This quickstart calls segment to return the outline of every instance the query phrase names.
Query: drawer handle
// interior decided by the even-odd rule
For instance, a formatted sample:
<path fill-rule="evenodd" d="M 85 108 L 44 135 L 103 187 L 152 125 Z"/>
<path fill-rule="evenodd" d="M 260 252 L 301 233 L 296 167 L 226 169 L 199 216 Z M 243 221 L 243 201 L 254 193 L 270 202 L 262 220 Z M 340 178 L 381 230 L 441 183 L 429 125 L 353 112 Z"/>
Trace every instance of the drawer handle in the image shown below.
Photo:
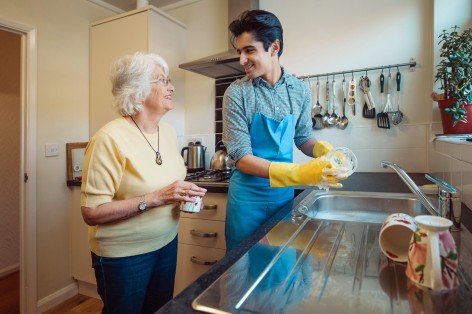
<path fill-rule="evenodd" d="M 203 265 L 213 265 L 217 263 L 219 261 L 215 260 L 204 260 L 199 258 L 195 256 L 192 256 L 190 260 L 194 263 L 196 264 Z"/>
<path fill-rule="evenodd" d="M 215 204 L 205 205 L 204 203 L 203 210 L 215 210 L 217 209 L 217 205 Z"/>
<path fill-rule="evenodd" d="M 191 235 L 192 235 L 205 238 L 216 238 L 217 236 L 217 232 L 203 232 L 193 229 L 190 231 Z"/>

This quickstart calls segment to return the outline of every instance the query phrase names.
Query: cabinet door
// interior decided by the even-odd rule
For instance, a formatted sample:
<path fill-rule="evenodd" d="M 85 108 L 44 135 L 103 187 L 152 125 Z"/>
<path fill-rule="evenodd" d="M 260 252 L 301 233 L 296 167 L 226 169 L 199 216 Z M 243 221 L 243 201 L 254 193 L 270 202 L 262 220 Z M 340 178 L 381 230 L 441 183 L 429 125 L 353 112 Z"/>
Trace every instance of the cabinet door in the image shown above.
<path fill-rule="evenodd" d="M 91 136 L 102 126 L 113 119 L 119 116 L 113 107 L 113 97 L 111 92 L 110 71 L 110 64 L 119 57 L 125 54 L 133 53 L 137 51 L 147 51 L 148 47 L 148 25 L 147 12 L 144 11 L 137 14 L 131 15 L 97 24 L 91 26 L 90 33 L 90 132 Z"/>
<path fill-rule="evenodd" d="M 214 220 L 225 221 L 226 212 L 226 208 L 227 194 L 225 193 L 207 193 L 203 199 L 203 203 L 205 207 L 198 213 L 186 213 L 182 212 L 180 217 L 187 218 L 197 218 Z"/>
<path fill-rule="evenodd" d="M 175 282 L 174 295 L 176 295 L 189 285 L 208 270 L 222 258 L 225 256 L 225 250 L 214 248 L 202 247 L 179 243 L 178 249 L 177 270 Z"/>
<path fill-rule="evenodd" d="M 221 221 L 216 221 L 199 219 L 181 218 L 179 224 L 179 243 L 209 247 L 213 247 L 222 249 L 226 249 L 225 242 L 225 223 Z"/>

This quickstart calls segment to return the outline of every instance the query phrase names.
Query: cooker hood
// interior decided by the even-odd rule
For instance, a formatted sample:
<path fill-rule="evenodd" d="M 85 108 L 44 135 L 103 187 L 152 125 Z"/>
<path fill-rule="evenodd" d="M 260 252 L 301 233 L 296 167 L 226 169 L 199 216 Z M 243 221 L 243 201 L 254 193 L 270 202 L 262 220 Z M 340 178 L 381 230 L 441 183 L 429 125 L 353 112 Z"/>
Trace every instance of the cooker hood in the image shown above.
<path fill-rule="evenodd" d="M 179 68 L 200 74 L 209 77 L 217 79 L 234 76 L 242 76 L 246 74 L 243 68 L 239 63 L 239 55 L 236 50 L 232 47 L 229 38 L 228 40 L 228 50 L 217 54 L 179 65 Z M 232 21 L 241 13 L 247 10 L 259 9 L 259 0 L 228 0 L 228 23 Z"/>
<path fill-rule="evenodd" d="M 179 67 L 185 70 L 191 71 L 202 75 L 213 78 L 221 78 L 233 76 L 240 76 L 245 74 L 243 67 L 239 63 L 239 55 L 235 49 L 232 49 L 227 51 L 203 58 L 190 62 L 179 65 Z"/>

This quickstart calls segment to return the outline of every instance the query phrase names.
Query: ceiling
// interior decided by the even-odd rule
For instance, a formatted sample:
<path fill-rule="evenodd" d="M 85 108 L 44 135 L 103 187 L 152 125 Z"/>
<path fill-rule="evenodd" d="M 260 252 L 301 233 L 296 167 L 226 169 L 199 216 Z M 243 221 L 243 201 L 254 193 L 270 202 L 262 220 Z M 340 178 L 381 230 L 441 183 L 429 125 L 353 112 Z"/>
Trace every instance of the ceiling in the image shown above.
<path fill-rule="evenodd" d="M 88 0 L 95 3 L 99 5 L 104 4 L 111 6 L 123 11 L 129 11 L 137 8 L 137 0 Z M 158 8 L 162 8 L 171 5 L 177 5 L 180 3 L 184 4 L 190 2 L 187 0 L 148 0 L 149 4 L 154 6 Z"/>

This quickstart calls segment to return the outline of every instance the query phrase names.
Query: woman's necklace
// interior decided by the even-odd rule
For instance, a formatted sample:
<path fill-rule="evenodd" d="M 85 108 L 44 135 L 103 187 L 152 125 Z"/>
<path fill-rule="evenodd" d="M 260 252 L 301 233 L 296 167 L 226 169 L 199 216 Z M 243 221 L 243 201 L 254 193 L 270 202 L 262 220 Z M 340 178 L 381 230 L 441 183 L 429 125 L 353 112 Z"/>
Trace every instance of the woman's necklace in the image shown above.
<path fill-rule="evenodd" d="M 138 125 L 132 117 L 130 116 L 131 119 L 134 123 L 145 139 L 151 148 L 155 153 L 156 154 L 156 158 L 155 161 L 157 165 L 161 165 L 162 164 L 162 160 L 161 155 L 159 151 L 160 138 L 159 133 L 159 125 L 157 129 L 158 133 L 158 147 L 157 151 L 155 150 L 144 134 Z"/>

